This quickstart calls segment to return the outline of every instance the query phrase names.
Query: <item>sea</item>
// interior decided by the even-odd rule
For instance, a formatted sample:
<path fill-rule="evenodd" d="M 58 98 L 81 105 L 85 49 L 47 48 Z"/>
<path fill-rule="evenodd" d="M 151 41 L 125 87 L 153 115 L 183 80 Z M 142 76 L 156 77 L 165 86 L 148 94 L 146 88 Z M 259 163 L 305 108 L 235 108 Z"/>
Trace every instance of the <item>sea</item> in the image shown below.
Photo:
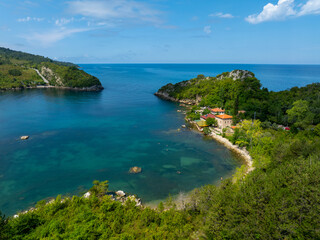
<path fill-rule="evenodd" d="M 130 194 L 136 194 L 146 204 L 154 204 L 171 196 L 187 192 L 207 184 L 219 184 L 222 178 L 230 177 L 242 163 L 240 159 L 222 145 L 190 128 L 181 128 L 185 123 L 183 112 L 184 108 L 177 103 L 169 102 L 160 99 L 153 95 L 160 87 L 168 83 L 175 83 L 193 78 L 200 74 L 211 76 L 236 69 L 251 70 L 265 87 L 273 91 L 279 91 L 320 81 L 320 65 L 252 65 L 230 64 L 79 64 L 82 69 L 99 78 L 105 89 L 100 92 L 82 92 L 53 89 L 32 89 L 0 92 L 0 210 L 7 215 L 12 215 L 35 205 L 37 201 L 54 197 L 61 193 L 63 196 L 82 195 L 91 187 L 94 180 L 108 180 L 110 191 L 122 190 Z M 134 166 L 142 167 L 142 172 L 138 174 L 130 174 L 129 169 Z M 23 141 L 19 140 L 22 135 L 29 135 L 30 139 Z"/>

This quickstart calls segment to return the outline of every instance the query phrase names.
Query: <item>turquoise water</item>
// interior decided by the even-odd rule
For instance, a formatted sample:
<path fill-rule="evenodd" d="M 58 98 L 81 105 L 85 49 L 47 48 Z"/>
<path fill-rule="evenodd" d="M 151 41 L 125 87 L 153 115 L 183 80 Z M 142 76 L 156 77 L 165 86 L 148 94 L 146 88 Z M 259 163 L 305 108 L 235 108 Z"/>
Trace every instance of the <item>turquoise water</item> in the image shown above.
<path fill-rule="evenodd" d="M 176 111 L 181 108 L 178 104 L 160 100 L 152 94 L 164 84 L 189 79 L 199 74 L 212 75 L 235 69 L 245 69 L 252 70 L 265 86 L 273 90 L 280 90 L 295 86 L 300 86 L 319 81 L 320 66 L 248 65 L 197 65 L 161 64 L 111 65 L 81 65 L 83 69 L 99 78 L 106 90 L 97 93 L 47 89 L 37 89 L 0 93 L 0 210 L 8 214 L 27 208 L 42 199 L 60 194 L 75 194 L 83 192 L 90 187 L 93 180 L 110 180 L 110 190 L 122 190 L 136 194 L 146 202 L 164 199 L 170 194 L 189 191 L 204 184 L 215 183 L 223 176 L 230 176 L 240 163 L 231 152 L 212 140 L 204 138 L 201 134 L 188 129 L 177 130 L 184 122 L 184 116 Z M 142 167 L 142 174 L 130 175 L 127 171 L 134 166 Z M 28 141 L 19 141 L 20 135 L 31 135 Z"/>

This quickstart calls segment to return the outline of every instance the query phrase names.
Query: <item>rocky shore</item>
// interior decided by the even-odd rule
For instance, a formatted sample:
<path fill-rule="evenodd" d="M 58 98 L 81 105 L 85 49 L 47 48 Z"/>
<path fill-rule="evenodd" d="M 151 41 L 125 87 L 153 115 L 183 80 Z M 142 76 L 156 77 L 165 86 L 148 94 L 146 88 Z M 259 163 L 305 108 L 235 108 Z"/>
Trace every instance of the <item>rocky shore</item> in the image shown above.
<path fill-rule="evenodd" d="M 154 94 L 154 95 L 164 100 L 175 102 L 178 102 L 189 105 L 194 105 L 198 104 L 201 100 L 201 98 L 200 97 L 195 100 L 191 99 L 184 99 L 180 100 L 169 96 L 169 94 L 165 92 L 161 92 L 159 91 L 155 93 Z"/>
<path fill-rule="evenodd" d="M 120 190 L 119 190 L 115 192 L 110 192 L 105 195 L 109 196 L 112 201 L 118 201 L 122 203 L 123 205 L 126 204 L 127 201 L 135 202 L 135 205 L 138 207 L 143 207 L 142 203 L 140 198 L 139 198 L 135 195 L 127 195 L 124 191 Z M 29 208 L 28 210 L 22 211 L 14 215 L 13 218 L 17 218 L 21 215 L 25 214 L 29 212 L 37 211 L 39 209 L 35 207 L 31 207 L 33 208 Z M 89 199 L 92 195 L 93 194 L 89 191 L 82 196 L 82 198 L 87 199 Z M 46 202 L 45 205 L 48 205 L 56 203 L 56 199 L 52 198 Z M 61 204 L 62 203 L 68 200 L 70 201 L 73 198 L 67 197 L 60 200 Z"/>
<path fill-rule="evenodd" d="M 249 153 L 245 148 L 241 148 L 237 145 L 232 144 L 229 140 L 213 132 L 211 132 L 208 136 L 212 137 L 214 140 L 224 145 L 224 146 L 232 151 L 237 154 L 240 158 L 244 160 L 248 168 L 247 171 L 247 173 L 252 172 L 250 171 L 254 170 L 252 158 Z M 195 126 L 199 132 L 203 133 L 203 130 L 196 125 L 195 122 L 186 119 L 189 123 Z"/>
<path fill-rule="evenodd" d="M 54 86 L 48 85 L 37 85 L 39 86 L 29 87 L 12 88 L 6 89 L 0 89 L 0 92 L 9 91 L 18 91 L 26 89 L 57 89 L 68 90 L 86 92 L 96 92 L 101 91 L 105 88 L 101 85 L 96 85 L 89 87 L 80 88 L 76 87 L 75 88 L 71 87 Z"/>
<path fill-rule="evenodd" d="M 223 137 L 212 132 L 209 136 L 211 136 L 213 139 L 222 144 L 227 148 L 229 149 L 238 155 L 241 159 L 245 160 L 247 167 L 248 165 L 247 173 L 252 172 L 250 171 L 254 170 L 253 163 L 251 156 L 250 156 L 248 151 L 244 148 L 241 148 L 237 145 L 232 144 L 228 139 L 224 138 Z"/>

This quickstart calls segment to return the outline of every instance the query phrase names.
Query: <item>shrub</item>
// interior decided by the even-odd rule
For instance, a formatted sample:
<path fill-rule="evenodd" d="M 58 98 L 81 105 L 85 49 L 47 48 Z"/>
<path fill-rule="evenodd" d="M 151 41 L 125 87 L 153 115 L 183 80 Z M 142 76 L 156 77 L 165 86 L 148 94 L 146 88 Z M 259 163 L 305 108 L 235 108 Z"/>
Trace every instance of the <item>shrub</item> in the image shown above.
<path fill-rule="evenodd" d="M 11 69 L 7 72 L 11 75 L 14 76 L 21 76 L 22 74 L 22 72 L 20 70 L 16 69 Z"/>

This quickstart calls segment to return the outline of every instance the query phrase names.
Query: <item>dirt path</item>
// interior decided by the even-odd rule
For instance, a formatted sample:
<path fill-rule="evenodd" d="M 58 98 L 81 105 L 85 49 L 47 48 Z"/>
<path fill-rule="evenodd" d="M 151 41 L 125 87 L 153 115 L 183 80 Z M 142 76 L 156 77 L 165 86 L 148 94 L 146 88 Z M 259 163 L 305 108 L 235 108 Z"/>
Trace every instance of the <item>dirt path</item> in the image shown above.
<path fill-rule="evenodd" d="M 36 71 L 36 72 L 42 79 L 46 84 L 50 85 L 48 80 L 39 72 L 40 71 L 34 68 L 31 68 Z"/>

